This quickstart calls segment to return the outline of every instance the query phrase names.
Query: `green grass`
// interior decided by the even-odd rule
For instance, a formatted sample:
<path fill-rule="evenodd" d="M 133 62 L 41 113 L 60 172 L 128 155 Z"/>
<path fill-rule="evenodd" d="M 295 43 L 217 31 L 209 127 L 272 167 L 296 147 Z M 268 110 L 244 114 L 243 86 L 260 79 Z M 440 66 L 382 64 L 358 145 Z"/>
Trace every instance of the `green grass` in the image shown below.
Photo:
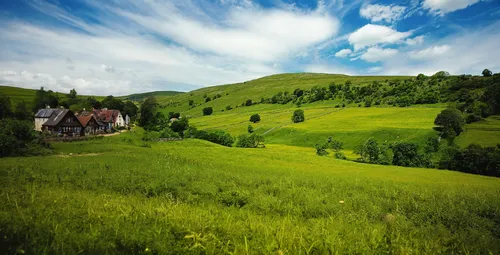
<path fill-rule="evenodd" d="M 495 146 L 500 143 L 500 116 L 491 116 L 478 122 L 477 122 L 466 125 L 465 132 L 461 134 L 456 138 L 456 142 L 459 146 L 464 147 L 468 145 L 473 143 L 478 144 L 484 146 Z"/>
<path fill-rule="evenodd" d="M 266 149 L 248 149 L 228 148 L 197 140 L 161 143 L 153 143 L 151 148 L 141 147 L 141 130 L 93 141 L 69 143 L 54 143 L 56 155 L 47 157 L 13 158 L 0 159 L 0 231 L 2 235 L 2 249 L 21 250 L 32 254 L 121 253 L 198 254 L 204 252 L 211 254 L 311 254 L 340 253 L 375 254 L 500 253 L 500 222 L 498 217 L 500 209 L 500 179 L 446 171 L 361 164 L 316 156 L 312 148 L 281 145 L 268 145 Z"/>
<path fill-rule="evenodd" d="M 169 91 L 153 91 L 155 92 L 150 92 L 133 94 L 125 96 L 119 97 L 120 98 L 126 100 L 136 101 L 140 101 L 146 98 L 151 96 L 158 97 L 167 97 L 175 95 L 184 93 L 185 92 Z"/>
<path fill-rule="evenodd" d="M 234 84 L 206 87 L 186 93 L 170 96 L 156 96 L 159 103 L 166 107 L 162 110 L 165 114 L 171 111 L 180 112 L 184 115 L 200 116 L 204 107 L 213 107 L 214 111 L 218 112 L 224 109 L 229 105 L 234 108 L 240 105 L 248 99 L 259 102 L 262 97 L 268 98 L 279 92 L 287 91 L 291 93 L 297 88 L 305 89 L 309 89 L 315 86 L 327 87 L 332 82 L 339 84 L 343 84 L 348 80 L 352 82 L 354 86 L 365 85 L 370 84 L 374 81 L 384 82 L 387 80 L 402 80 L 410 77 L 408 76 L 352 76 L 333 74 L 295 73 L 297 74 L 280 74 L 268 76 L 254 80 Z M 205 104 L 204 94 L 212 98 L 218 94 L 222 96 Z M 193 100 L 198 106 L 190 109 L 188 104 L 189 100 Z"/>

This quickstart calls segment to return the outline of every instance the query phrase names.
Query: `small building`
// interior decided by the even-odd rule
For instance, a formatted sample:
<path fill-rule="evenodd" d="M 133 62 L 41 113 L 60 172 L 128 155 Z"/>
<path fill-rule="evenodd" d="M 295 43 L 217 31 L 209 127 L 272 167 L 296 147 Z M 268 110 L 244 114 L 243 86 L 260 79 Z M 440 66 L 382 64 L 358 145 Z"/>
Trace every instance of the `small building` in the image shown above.
<path fill-rule="evenodd" d="M 105 129 L 105 125 L 97 120 L 93 114 L 88 114 L 90 115 L 78 115 L 77 117 L 80 122 L 81 123 L 83 128 L 83 132 L 81 132 L 85 135 L 93 135 L 97 134 Z"/>
<path fill-rule="evenodd" d="M 42 125 L 47 121 L 48 121 L 51 116 L 55 114 L 59 114 L 59 113 L 64 110 L 60 108 L 50 108 L 50 106 L 48 106 L 44 109 L 39 109 L 35 115 L 34 117 L 35 123 L 35 127 L 33 128 L 37 131 L 42 131 Z"/>
<path fill-rule="evenodd" d="M 112 128 L 123 127 L 125 126 L 125 121 L 120 111 L 119 110 L 115 110 L 104 108 L 102 109 L 94 109 L 93 112 L 97 120 L 106 125 L 106 130 L 111 130 Z"/>
<path fill-rule="evenodd" d="M 48 120 L 42 125 L 42 131 L 52 133 L 50 134 L 55 134 L 71 136 L 80 136 L 83 132 L 83 127 L 81 123 L 78 119 L 73 113 L 73 112 L 67 109 L 62 109 L 56 114 L 52 114 Z"/>

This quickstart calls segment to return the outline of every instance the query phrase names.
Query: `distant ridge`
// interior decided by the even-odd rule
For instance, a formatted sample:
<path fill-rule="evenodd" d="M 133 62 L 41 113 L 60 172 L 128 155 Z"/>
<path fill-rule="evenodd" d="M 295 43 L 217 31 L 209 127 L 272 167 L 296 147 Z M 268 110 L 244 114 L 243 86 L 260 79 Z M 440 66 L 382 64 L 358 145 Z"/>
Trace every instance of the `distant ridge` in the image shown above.
<path fill-rule="evenodd" d="M 154 92 L 138 93 L 119 97 L 119 98 L 127 100 L 136 101 L 140 101 L 144 99 L 145 98 L 152 96 L 171 96 L 184 93 L 185 92 L 173 91 L 152 91 Z"/>

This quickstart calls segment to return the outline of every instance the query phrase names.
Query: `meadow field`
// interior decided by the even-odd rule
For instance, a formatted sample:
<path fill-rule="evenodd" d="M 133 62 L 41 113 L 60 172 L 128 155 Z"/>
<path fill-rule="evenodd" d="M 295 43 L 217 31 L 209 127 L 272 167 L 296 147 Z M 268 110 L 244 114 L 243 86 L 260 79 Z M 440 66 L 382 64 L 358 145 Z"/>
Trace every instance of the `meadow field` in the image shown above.
<path fill-rule="evenodd" d="M 55 155 L 46 157 L 10 158 L 0 159 L 1 186 L 0 191 L 0 227 L 3 253 L 56 254 L 103 254 L 115 252 L 141 254 L 348 254 L 436 254 L 440 253 L 495 254 L 500 252 L 500 179 L 441 170 L 408 168 L 362 164 L 317 156 L 312 148 L 277 145 L 269 145 L 264 149 L 230 148 L 195 139 L 173 142 L 144 144 L 141 140 L 142 130 L 138 128 L 131 132 L 92 141 L 68 143 L 53 143 Z"/>

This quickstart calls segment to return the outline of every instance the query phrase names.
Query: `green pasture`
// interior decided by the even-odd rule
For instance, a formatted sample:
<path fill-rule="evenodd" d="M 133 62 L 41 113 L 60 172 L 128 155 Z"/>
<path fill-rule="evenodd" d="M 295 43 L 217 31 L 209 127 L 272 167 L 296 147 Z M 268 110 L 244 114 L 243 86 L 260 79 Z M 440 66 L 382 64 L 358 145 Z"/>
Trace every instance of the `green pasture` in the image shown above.
<path fill-rule="evenodd" d="M 443 253 L 496 254 L 500 252 L 499 212 L 500 208 L 500 179 L 448 171 L 362 164 L 316 156 L 314 149 L 284 145 L 269 145 L 264 149 L 246 149 L 222 147 L 205 141 L 190 139 L 182 141 L 149 144 L 150 148 L 140 140 L 143 131 L 138 130 L 98 140 L 70 143 L 54 143 L 55 155 L 43 157 L 13 158 L 0 158 L 0 231 L 2 235 L 2 253 L 55 254 L 101 254 L 112 253 L 145 254 L 352 254 L 436 254 Z"/>
<path fill-rule="evenodd" d="M 491 116 L 487 118 L 475 123 L 467 124 L 464 133 L 457 137 L 456 142 L 459 146 L 464 147 L 472 143 L 479 144 L 483 146 L 495 146 L 500 143 L 500 116 Z"/>

